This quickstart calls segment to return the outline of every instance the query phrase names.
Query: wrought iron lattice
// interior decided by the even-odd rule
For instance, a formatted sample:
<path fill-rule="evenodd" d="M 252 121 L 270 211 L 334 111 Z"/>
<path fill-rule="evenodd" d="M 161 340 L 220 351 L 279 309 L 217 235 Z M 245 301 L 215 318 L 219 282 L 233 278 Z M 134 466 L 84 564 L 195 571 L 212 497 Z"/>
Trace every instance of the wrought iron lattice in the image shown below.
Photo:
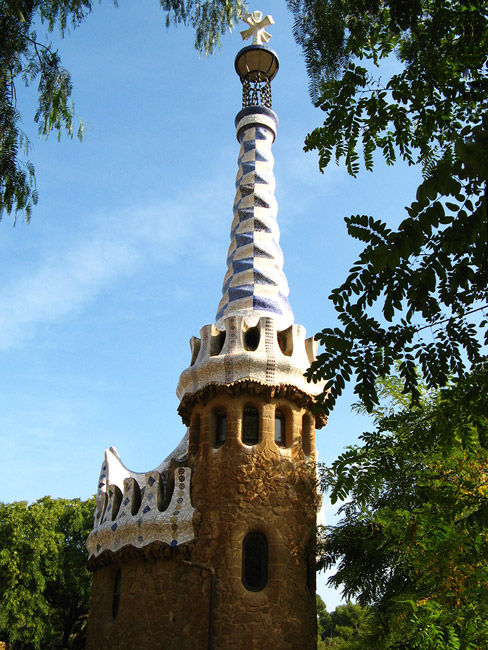
<path fill-rule="evenodd" d="M 243 87 L 242 98 L 242 107 L 245 108 L 251 106 L 258 106 L 260 105 L 270 109 L 272 108 L 271 85 L 269 78 L 265 75 L 259 72 L 254 74 L 252 80 L 248 78 L 244 79 L 242 83 Z"/>

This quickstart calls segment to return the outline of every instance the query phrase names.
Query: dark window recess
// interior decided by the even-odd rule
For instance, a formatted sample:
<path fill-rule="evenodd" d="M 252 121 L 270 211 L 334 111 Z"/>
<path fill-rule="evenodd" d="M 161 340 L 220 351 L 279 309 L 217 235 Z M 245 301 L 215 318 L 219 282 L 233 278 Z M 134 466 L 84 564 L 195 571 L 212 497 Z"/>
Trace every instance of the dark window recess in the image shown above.
<path fill-rule="evenodd" d="M 287 330 L 281 331 L 277 333 L 278 343 L 281 351 L 284 355 L 288 356 L 292 356 L 293 352 L 293 326 L 290 326 Z"/>
<path fill-rule="evenodd" d="M 117 616 L 119 608 L 121 595 L 121 570 L 119 569 L 116 574 L 114 582 L 113 596 L 112 603 L 112 619 L 115 620 Z"/>
<path fill-rule="evenodd" d="M 245 408 L 243 413 L 242 436 L 243 443 L 250 445 L 258 444 L 259 439 L 259 413 L 257 409 L 251 408 Z"/>
<path fill-rule="evenodd" d="M 218 447 L 224 444 L 226 437 L 226 430 L 227 422 L 226 413 L 222 412 L 217 414 L 216 419 L 216 429 L 215 442 L 215 446 Z"/>
<path fill-rule="evenodd" d="M 114 485 L 110 485 L 109 489 L 109 493 L 112 498 L 112 509 L 111 518 L 113 522 L 118 514 L 122 500 L 122 492 L 119 487 Z"/>
<path fill-rule="evenodd" d="M 242 582 L 247 589 L 251 591 L 260 591 L 266 586 L 268 578 L 268 544 L 265 536 L 260 533 L 254 532 L 246 534 L 243 544 Z"/>
<path fill-rule="evenodd" d="M 260 331 L 258 326 L 249 329 L 244 333 L 244 337 L 243 341 L 245 350 L 250 351 L 254 351 L 258 348 L 260 340 Z"/>
<path fill-rule="evenodd" d="M 278 409 L 275 413 L 275 441 L 277 445 L 285 447 L 285 417 L 283 413 Z"/>
<path fill-rule="evenodd" d="M 227 332 L 223 331 L 211 336 L 210 345 L 210 356 L 216 356 L 220 354 L 224 345 Z"/>

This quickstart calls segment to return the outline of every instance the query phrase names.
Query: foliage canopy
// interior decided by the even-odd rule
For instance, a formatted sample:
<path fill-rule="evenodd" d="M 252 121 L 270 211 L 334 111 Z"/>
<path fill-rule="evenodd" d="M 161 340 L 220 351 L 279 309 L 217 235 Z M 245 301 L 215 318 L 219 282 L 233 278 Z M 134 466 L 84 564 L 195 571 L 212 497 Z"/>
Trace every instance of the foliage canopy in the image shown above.
<path fill-rule="evenodd" d="M 370 411 L 377 402 L 376 377 L 386 377 L 398 359 L 404 390 L 419 400 L 417 367 L 428 386 L 443 386 L 449 376 L 462 377 L 470 365 L 483 359 L 479 329 L 487 336 L 483 309 L 487 306 L 488 266 L 487 230 L 488 130 L 487 100 L 488 4 L 480 0 L 296 0 L 289 3 L 295 14 L 295 37 L 303 47 L 311 81 L 311 91 L 316 103 L 325 113 L 325 123 L 306 137 L 306 149 L 318 151 L 321 170 L 333 160 L 344 161 L 350 175 L 359 173 L 361 156 L 366 169 L 372 171 L 376 154 L 381 154 L 389 165 L 399 159 L 422 167 L 423 180 L 403 222 L 395 229 L 368 215 L 355 215 L 346 219 L 349 234 L 366 245 L 346 280 L 330 295 L 342 326 L 324 329 L 318 336 L 325 349 L 308 374 L 314 380 L 325 378 L 331 382 L 322 406 L 328 412 L 352 376 L 356 377 L 355 391 Z M 383 60 L 397 58 L 397 71 L 385 80 Z"/>
<path fill-rule="evenodd" d="M 318 645 L 317 646 L 318 650 L 364 650 L 364 639 L 368 632 L 368 609 L 356 604 L 349 602 L 344 605 L 337 606 L 333 612 L 328 612 L 322 599 L 317 595 Z"/>
<path fill-rule="evenodd" d="M 95 504 L 94 498 L 85 501 L 60 499 L 45 497 L 29 505 L 25 502 L 0 503 L 0 640 L 19 650 L 71 648 L 80 649 L 84 647 L 84 628 L 87 615 L 91 584 L 91 577 L 86 568 L 86 554 L 85 541 L 92 527 Z"/>
<path fill-rule="evenodd" d="M 362 606 L 371 606 L 373 615 L 369 633 L 369 643 L 377 648 L 423 649 L 429 647 L 448 650 L 488 647 L 488 597 L 483 586 L 488 578 L 488 396 L 488 373 L 485 368 L 479 368 L 466 378 L 437 394 L 432 394 L 414 410 L 403 407 L 400 378 L 379 389 L 389 397 L 390 406 L 375 410 L 375 430 L 361 435 L 362 445 L 348 448 L 322 475 L 324 487 L 329 490 L 333 501 L 340 499 L 345 501 L 340 510 L 342 517 L 337 525 L 328 528 L 323 558 L 325 566 L 338 566 L 329 583 L 342 588 L 345 598 L 356 598 Z"/>
<path fill-rule="evenodd" d="M 20 82 L 28 86 L 38 83 L 38 103 L 34 118 L 40 136 L 47 137 L 53 130 L 59 138 L 64 134 L 71 138 L 76 134 L 81 141 L 84 134 L 84 124 L 76 118 L 72 101 L 72 85 L 70 73 L 63 66 L 59 55 L 49 42 L 39 42 L 36 29 L 46 29 L 49 35 L 57 28 L 62 38 L 69 28 L 74 28 L 80 25 L 92 10 L 94 3 L 90 0 L 0 0 L 0 220 L 4 214 L 23 214 L 28 223 L 33 207 L 38 202 L 34 166 L 28 159 L 31 143 L 21 128 L 21 114 L 17 99 L 16 85 Z M 166 11 L 167 23 L 182 23 L 191 25 L 196 31 L 195 48 L 209 54 L 220 42 L 221 35 L 230 27 L 243 10 L 244 4 L 239 0 L 230 1 L 208 0 L 199 3 L 194 0 L 160 0 L 161 8 Z M 111 0 L 116 7 L 117 0 Z"/>

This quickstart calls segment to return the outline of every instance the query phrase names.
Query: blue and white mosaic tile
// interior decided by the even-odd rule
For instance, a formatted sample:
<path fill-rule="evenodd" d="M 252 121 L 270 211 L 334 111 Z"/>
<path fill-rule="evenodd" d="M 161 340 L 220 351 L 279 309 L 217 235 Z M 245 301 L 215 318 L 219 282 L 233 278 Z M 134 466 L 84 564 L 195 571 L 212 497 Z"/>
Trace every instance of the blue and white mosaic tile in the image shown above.
<path fill-rule="evenodd" d="M 263 316 L 274 316 L 278 329 L 285 329 L 293 323 L 293 314 L 288 301 L 289 288 L 283 269 L 283 254 L 279 245 L 279 231 L 277 220 L 278 207 L 275 197 L 275 180 L 273 172 L 274 159 L 271 150 L 275 136 L 274 125 L 277 121 L 270 120 L 269 115 L 246 115 L 245 123 L 240 122 L 237 126 L 239 140 L 241 144 L 236 181 L 236 193 L 233 210 L 234 216 L 231 228 L 231 242 L 227 257 L 227 272 L 224 278 L 222 296 L 216 318 L 216 326 L 222 329 L 226 318 L 230 316 L 242 316 L 250 323 Z"/>
<path fill-rule="evenodd" d="M 175 466 L 175 462 L 181 462 L 186 457 L 188 445 L 188 432 L 173 453 L 154 470 L 143 474 L 130 471 L 123 465 L 116 450 L 112 447 L 105 452 L 105 457 L 100 476 L 94 527 L 87 540 L 87 548 L 91 559 L 108 550 L 115 551 L 127 546 L 141 548 L 155 541 L 166 543 L 172 547 L 187 543 L 194 539 L 193 520 L 194 509 L 191 503 L 190 492 L 191 468 L 183 466 Z M 167 478 L 166 484 L 175 484 L 167 506 L 163 511 L 162 506 L 164 496 L 168 502 L 168 494 L 164 492 L 162 476 Z"/>

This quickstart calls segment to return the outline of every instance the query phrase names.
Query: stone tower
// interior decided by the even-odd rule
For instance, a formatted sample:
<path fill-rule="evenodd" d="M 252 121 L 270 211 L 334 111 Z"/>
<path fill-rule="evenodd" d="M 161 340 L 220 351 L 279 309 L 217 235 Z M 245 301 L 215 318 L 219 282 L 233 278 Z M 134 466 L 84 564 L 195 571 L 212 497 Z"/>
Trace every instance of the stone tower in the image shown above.
<path fill-rule="evenodd" d="M 179 412 L 188 431 L 174 452 L 154 470 L 140 475 L 124 467 L 113 447 L 106 452 L 99 480 L 94 529 L 88 539 L 89 567 L 94 573 L 86 650 L 106 649 L 229 650 L 249 649 L 312 650 L 316 645 L 314 530 L 317 510 L 314 431 L 326 422 L 312 412 L 316 396 L 324 386 L 307 384 L 303 374 L 314 358 L 315 346 L 302 326 L 294 324 L 279 242 L 272 151 L 278 120 L 271 107 L 271 82 L 278 70 L 278 57 L 262 43 L 270 39 L 264 29 L 273 20 L 255 12 L 245 17 L 249 27 L 242 37 L 253 36 L 253 44 L 239 51 L 235 66 L 243 85 L 243 106 L 235 121 L 240 150 L 226 274 L 215 324 L 204 325 L 198 338 L 192 337 L 190 366 L 182 372 L 177 389 Z"/>

